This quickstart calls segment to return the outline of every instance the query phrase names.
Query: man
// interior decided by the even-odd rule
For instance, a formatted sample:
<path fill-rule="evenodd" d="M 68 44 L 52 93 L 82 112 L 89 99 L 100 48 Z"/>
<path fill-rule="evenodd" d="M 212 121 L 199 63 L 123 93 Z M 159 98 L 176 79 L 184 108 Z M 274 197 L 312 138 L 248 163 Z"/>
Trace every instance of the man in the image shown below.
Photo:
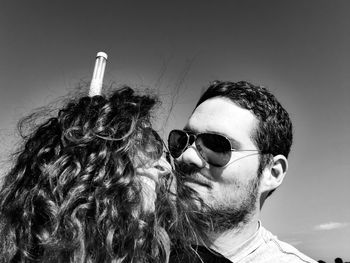
<path fill-rule="evenodd" d="M 196 209 L 194 218 L 208 227 L 201 231 L 197 240 L 203 240 L 195 248 L 195 254 L 199 254 L 201 259 L 188 256 L 176 250 L 172 255 L 171 262 L 273 262 L 316 262 L 303 254 L 289 244 L 280 241 L 262 226 L 260 220 L 260 211 L 266 198 L 282 183 L 288 169 L 288 156 L 292 143 L 292 124 L 288 114 L 273 95 L 264 88 L 243 81 L 235 83 L 218 81 L 213 83 L 201 97 L 186 125 L 184 130 L 172 130 L 169 135 L 169 151 L 174 156 L 178 174 L 185 186 L 191 189 L 199 198 L 196 202 Z M 184 198 L 179 191 L 179 199 Z M 192 226 L 199 226 L 196 221 Z"/>

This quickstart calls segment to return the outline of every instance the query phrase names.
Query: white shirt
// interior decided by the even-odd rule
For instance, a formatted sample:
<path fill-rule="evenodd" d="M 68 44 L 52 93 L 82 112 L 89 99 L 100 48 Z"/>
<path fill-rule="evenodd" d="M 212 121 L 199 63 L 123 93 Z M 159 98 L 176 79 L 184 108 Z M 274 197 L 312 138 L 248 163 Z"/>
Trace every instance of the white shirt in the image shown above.
<path fill-rule="evenodd" d="M 306 263 L 317 263 L 316 261 L 310 258 L 302 253 L 292 246 L 282 241 L 278 240 L 278 238 L 262 227 L 259 221 L 259 226 L 257 232 L 251 237 L 246 241 L 239 246 L 231 250 L 227 248 L 231 246 L 228 244 L 219 247 L 227 247 L 226 250 L 222 251 L 224 249 L 217 249 L 218 247 L 216 247 L 215 250 L 234 263 L 268 263 Z M 215 247 L 215 243 L 210 247 L 214 248 Z M 226 242 L 231 242 L 228 238 Z"/>

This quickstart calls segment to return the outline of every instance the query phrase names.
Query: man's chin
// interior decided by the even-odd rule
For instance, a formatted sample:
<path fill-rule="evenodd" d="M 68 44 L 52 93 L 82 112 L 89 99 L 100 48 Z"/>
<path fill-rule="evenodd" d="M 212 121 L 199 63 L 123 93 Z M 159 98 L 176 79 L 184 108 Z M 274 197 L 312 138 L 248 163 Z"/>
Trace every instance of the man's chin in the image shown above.
<path fill-rule="evenodd" d="M 205 185 L 189 182 L 190 183 L 186 183 L 186 186 L 192 190 L 193 190 L 195 194 L 194 193 L 195 198 L 193 198 L 193 204 L 200 210 L 206 210 L 204 204 L 208 203 L 208 197 L 211 196 L 210 187 L 209 187 L 206 185 Z"/>

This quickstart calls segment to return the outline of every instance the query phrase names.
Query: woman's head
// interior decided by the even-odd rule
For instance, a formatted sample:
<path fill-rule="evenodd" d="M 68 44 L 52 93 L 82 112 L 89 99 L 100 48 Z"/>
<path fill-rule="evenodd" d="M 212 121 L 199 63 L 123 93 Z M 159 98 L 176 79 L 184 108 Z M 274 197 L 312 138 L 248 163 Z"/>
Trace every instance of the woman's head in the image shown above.
<path fill-rule="evenodd" d="M 30 135 L 24 138 L 23 148 L 20 150 L 13 169 L 6 175 L 0 194 L 0 214 L 3 225 L 2 235 L 7 237 L 5 241 L 15 244 L 7 256 L 15 262 L 34 262 L 36 258 L 41 262 L 109 262 L 123 259 L 127 262 L 155 262 L 164 260 L 167 256 L 166 248 L 168 240 L 155 209 L 156 191 L 159 187 L 159 177 L 169 173 L 165 162 L 160 159 L 163 151 L 163 143 L 159 136 L 151 127 L 151 113 L 158 101 L 155 97 L 136 94 L 131 88 L 127 87 L 116 91 L 109 97 L 98 96 L 81 98 L 68 102 L 66 106 L 59 110 L 57 117 L 51 118 L 34 129 Z M 162 201 L 167 198 L 163 196 Z"/>

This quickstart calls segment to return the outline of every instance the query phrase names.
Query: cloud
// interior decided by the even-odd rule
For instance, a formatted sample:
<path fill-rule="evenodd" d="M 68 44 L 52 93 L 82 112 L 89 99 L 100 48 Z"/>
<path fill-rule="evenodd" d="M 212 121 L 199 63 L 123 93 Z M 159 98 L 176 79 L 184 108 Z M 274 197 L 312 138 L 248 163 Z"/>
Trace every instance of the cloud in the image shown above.
<path fill-rule="evenodd" d="M 325 223 L 317 225 L 314 228 L 314 230 L 321 231 L 331 230 L 344 228 L 349 226 L 350 224 L 349 222 L 327 222 L 329 223 Z"/>

